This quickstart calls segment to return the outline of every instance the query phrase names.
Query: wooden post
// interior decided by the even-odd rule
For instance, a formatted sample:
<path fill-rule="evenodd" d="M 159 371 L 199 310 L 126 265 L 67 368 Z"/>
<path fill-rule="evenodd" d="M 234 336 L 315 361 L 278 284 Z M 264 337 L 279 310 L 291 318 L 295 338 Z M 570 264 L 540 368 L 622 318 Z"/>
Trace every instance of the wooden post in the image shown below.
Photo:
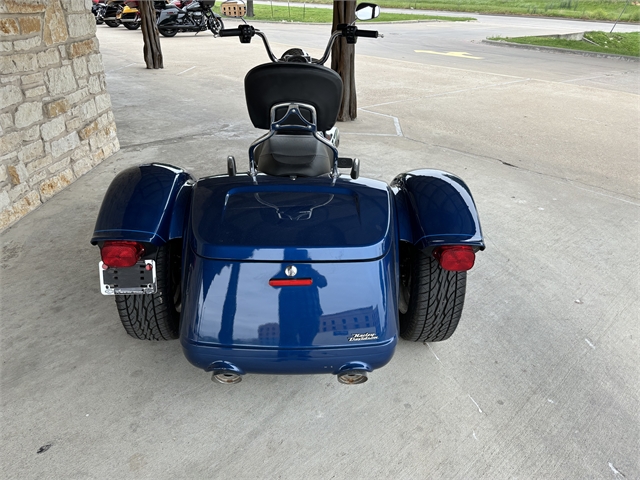
<path fill-rule="evenodd" d="M 357 119 L 357 101 L 355 81 L 355 68 L 354 63 L 355 49 L 355 45 L 349 45 L 344 38 L 340 37 L 334 43 L 331 55 L 331 68 L 337 72 L 341 77 L 343 82 L 343 96 L 341 105 L 338 116 L 338 121 L 349 121 Z M 356 4 L 355 0 L 349 1 L 334 1 L 333 6 L 333 20 L 332 31 L 335 31 L 338 24 L 351 24 L 355 19 L 355 10 Z"/>
<path fill-rule="evenodd" d="M 160 42 L 158 29 L 156 23 L 156 16 L 153 1 L 145 1 L 143 0 L 138 2 L 138 8 L 141 19 L 142 34 L 144 42 L 143 53 L 147 69 L 156 69 L 163 68 L 163 59 Z"/>

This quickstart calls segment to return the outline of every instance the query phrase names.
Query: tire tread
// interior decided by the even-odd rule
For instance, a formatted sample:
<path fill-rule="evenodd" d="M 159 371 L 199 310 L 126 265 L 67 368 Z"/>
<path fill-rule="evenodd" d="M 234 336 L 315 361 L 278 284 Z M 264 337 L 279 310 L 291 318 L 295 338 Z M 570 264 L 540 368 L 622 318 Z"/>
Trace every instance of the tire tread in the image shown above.
<path fill-rule="evenodd" d="M 115 299 L 120 319 L 127 333 L 132 337 L 143 340 L 153 340 L 158 341 L 178 338 L 178 315 L 174 308 L 170 285 L 169 274 L 167 270 L 168 260 L 168 246 L 159 247 L 156 259 L 156 274 L 158 285 L 158 290 L 155 294 L 133 295 L 116 295 Z"/>
<path fill-rule="evenodd" d="M 405 314 L 400 313 L 400 333 L 402 338 L 411 341 L 434 342 L 446 340 L 453 334 L 457 327 L 463 310 L 466 287 L 466 272 L 454 272 L 445 270 L 441 267 L 436 259 L 413 248 L 412 255 L 412 279 L 411 292 L 408 310 Z"/>

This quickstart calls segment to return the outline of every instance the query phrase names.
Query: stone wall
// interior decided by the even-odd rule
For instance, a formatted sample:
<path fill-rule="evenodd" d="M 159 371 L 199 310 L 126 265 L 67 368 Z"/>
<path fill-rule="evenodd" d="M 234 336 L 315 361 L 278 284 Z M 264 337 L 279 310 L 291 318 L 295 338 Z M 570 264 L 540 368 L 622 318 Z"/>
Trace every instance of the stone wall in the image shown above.
<path fill-rule="evenodd" d="M 99 50 L 94 17 L 91 13 L 91 0 L 0 0 L 0 229 L 4 228 L 35 208 L 119 149 L 110 97 L 107 92 L 103 63 Z"/>

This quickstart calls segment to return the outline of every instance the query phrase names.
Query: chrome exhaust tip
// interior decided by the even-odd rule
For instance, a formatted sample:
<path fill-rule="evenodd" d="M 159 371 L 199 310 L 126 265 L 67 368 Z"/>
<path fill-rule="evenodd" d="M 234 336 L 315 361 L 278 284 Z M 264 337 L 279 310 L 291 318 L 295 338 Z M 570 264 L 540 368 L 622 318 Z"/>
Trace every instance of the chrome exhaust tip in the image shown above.
<path fill-rule="evenodd" d="M 222 384 L 236 384 L 240 382 L 245 372 L 233 364 L 228 362 L 219 360 L 219 361 L 214 362 L 204 370 L 208 372 L 212 372 L 212 381 Z"/>
<path fill-rule="evenodd" d="M 355 385 L 365 383 L 368 379 L 366 370 L 349 370 L 339 373 L 337 376 L 338 381 L 343 384 L 351 385 Z"/>
<path fill-rule="evenodd" d="M 222 384 L 236 384 L 242 382 L 242 376 L 238 374 L 227 371 L 214 371 L 212 374 L 212 381 Z"/>

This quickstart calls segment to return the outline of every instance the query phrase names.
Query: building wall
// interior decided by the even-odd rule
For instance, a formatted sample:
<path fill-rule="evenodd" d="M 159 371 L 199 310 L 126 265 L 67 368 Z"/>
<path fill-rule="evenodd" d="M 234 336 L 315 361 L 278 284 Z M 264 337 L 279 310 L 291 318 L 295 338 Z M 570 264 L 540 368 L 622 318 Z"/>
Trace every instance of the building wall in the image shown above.
<path fill-rule="evenodd" d="M 5 228 L 35 208 L 119 149 L 110 97 L 107 92 L 103 63 L 99 50 L 94 17 L 91 13 L 91 0 L 0 0 L 0 229 Z"/>

